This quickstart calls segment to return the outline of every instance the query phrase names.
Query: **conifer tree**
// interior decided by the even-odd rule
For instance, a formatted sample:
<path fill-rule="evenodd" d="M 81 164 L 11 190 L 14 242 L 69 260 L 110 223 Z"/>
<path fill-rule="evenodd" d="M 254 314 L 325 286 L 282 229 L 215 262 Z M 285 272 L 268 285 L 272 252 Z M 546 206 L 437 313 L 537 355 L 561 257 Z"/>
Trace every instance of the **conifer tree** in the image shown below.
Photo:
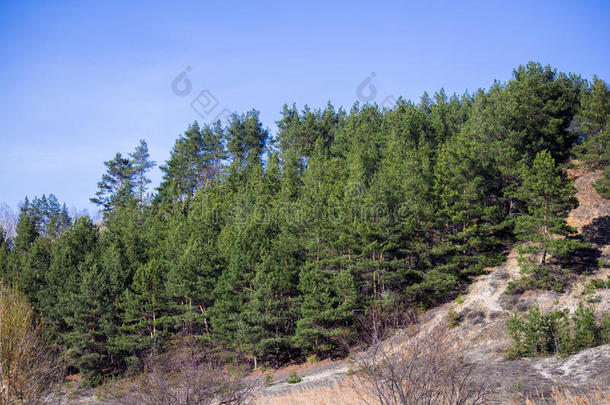
<path fill-rule="evenodd" d="M 300 275 L 299 288 L 302 294 L 301 311 L 301 316 L 297 323 L 294 341 L 306 354 L 315 354 L 320 357 L 336 355 L 341 355 L 345 349 L 344 342 L 349 341 L 355 305 L 355 291 L 350 274 L 346 269 L 334 274 L 323 272 L 319 263 L 312 262 L 307 264 L 301 271 Z"/>
<path fill-rule="evenodd" d="M 204 186 L 208 186 L 211 182 L 220 172 L 220 165 L 225 156 L 224 151 L 224 130 L 219 122 L 211 127 L 207 125 L 201 128 L 196 121 L 176 140 L 169 159 L 166 164 L 159 167 L 164 174 L 162 182 L 158 191 L 166 198 L 184 200 L 193 196 L 195 192 Z"/>
<path fill-rule="evenodd" d="M 200 238 L 197 234 L 193 234 L 186 244 L 186 248 L 168 272 L 166 287 L 168 295 L 174 299 L 174 304 L 179 315 L 174 317 L 174 324 L 180 328 L 185 328 L 191 333 L 195 335 L 205 332 L 209 332 L 207 310 L 213 302 L 213 293 L 214 285 L 218 277 L 219 269 L 218 261 L 216 257 L 214 245 L 210 245 L 204 242 L 205 238 Z"/>
<path fill-rule="evenodd" d="M 146 349 L 154 350 L 158 348 L 159 340 L 165 336 L 165 315 L 166 301 L 164 297 L 166 268 L 164 263 L 157 259 L 152 259 L 146 263 L 140 266 L 135 273 L 130 289 L 125 290 L 121 305 L 124 310 L 123 332 L 131 338 L 132 350 L 139 351 Z"/>
<path fill-rule="evenodd" d="M 51 242 L 48 238 L 39 237 L 34 241 L 29 250 L 21 255 L 17 270 L 17 282 L 32 304 L 37 304 L 39 300 L 41 292 L 45 286 L 45 276 L 50 263 L 51 249 Z"/>
<path fill-rule="evenodd" d="M 116 153 L 115 157 L 111 160 L 103 162 L 107 169 L 106 173 L 102 176 L 102 180 L 98 184 L 98 190 L 95 197 L 90 199 L 94 203 L 103 207 L 104 212 L 108 213 L 116 207 L 125 206 L 130 198 L 133 196 L 133 185 L 134 169 L 132 163 L 129 158 L 124 158 L 120 153 Z"/>
<path fill-rule="evenodd" d="M 501 99 L 502 115 L 498 116 L 504 127 L 503 136 L 507 146 L 520 149 L 528 158 L 528 162 L 532 161 L 539 150 L 547 149 L 554 159 L 564 161 L 569 155 L 569 150 L 576 140 L 576 136 L 568 129 L 577 109 L 580 92 L 583 86 L 583 80 L 576 76 L 558 72 L 549 66 L 543 66 L 538 63 L 531 62 L 524 66 L 522 65 L 513 71 L 513 78 L 506 86 Z"/>
<path fill-rule="evenodd" d="M 290 209 L 288 201 L 281 199 L 281 196 L 291 199 L 288 194 L 281 194 L 282 184 L 278 154 L 274 153 L 269 157 L 262 184 L 258 205 L 266 207 L 263 225 L 268 245 L 261 251 L 262 257 L 255 267 L 255 273 L 251 282 L 251 288 L 248 292 L 247 303 L 243 316 L 244 327 L 240 334 L 252 349 L 252 353 L 259 359 L 269 362 L 275 367 L 292 358 L 295 348 L 291 341 L 294 331 L 298 308 L 296 304 L 298 277 L 298 265 L 301 260 L 301 250 L 298 240 L 292 233 L 292 219 L 285 216 L 285 209 Z"/>
<path fill-rule="evenodd" d="M 51 194 L 47 197 L 43 194 L 41 198 L 35 197 L 29 206 L 28 211 L 30 215 L 34 220 L 37 226 L 38 234 L 54 238 L 69 228 L 72 222 L 65 203 L 61 206 L 54 194 Z"/>
<path fill-rule="evenodd" d="M 246 327 L 242 335 L 251 347 L 254 355 L 259 359 L 270 362 L 274 367 L 278 367 L 283 363 L 290 360 L 292 354 L 295 350 L 291 340 L 295 327 L 295 321 L 298 317 L 297 294 L 297 270 L 295 266 L 296 261 L 294 247 L 283 245 L 290 241 L 280 239 L 274 244 L 272 252 L 263 258 L 261 262 L 256 267 L 256 273 L 252 281 L 252 289 L 249 293 L 248 302 L 244 315 L 244 320 Z"/>
<path fill-rule="evenodd" d="M 251 110 L 245 114 L 240 115 L 234 114 L 227 128 L 227 149 L 231 157 L 233 166 L 238 167 L 247 163 L 252 163 L 260 160 L 260 158 L 266 147 L 269 136 L 268 130 L 264 128 L 259 118 L 259 112 L 255 110 Z"/>
<path fill-rule="evenodd" d="M 610 118 L 610 88 L 607 83 L 596 76 L 594 76 L 593 80 L 589 87 L 582 94 L 579 111 L 574 118 L 574 131 L 582 136 L 585 141 L 594 140 L 588 147 L 577 147 L 576 150 L 587 163 L 607 163 L 608 157 L 600 162 L 600 156 L 606 153 L 607 143 L 606 145 L 595 138 L 607 130 L 608 119 Z"/>
<path fill-rule="evenodd" d="M 594 170 L 603 170 L 601 177 L 594 184 L 595 189 L 604 197 L 610 198 L 610 129 L 607 124 L 610 120 L 610 89 L 607 83 L 595 76 L 590 88 L 583 93 L 580 110 L 575 119 L 574 131 L 581 135 L 582 143 L 573 149 L 577 158 Z"/>
<path fill-rule="evenodd" d="M 39 295 L 40 308 L 44 316 L 59 333 L 67 332 L 66 319 L 72 316 L 72 297 L 80 291 L 82 277 L 81 270 L 88 256 L 95 254 L 98 240 L 96 228 L 88 217 L 80 217 L 72 228 L 60 236 L 53 244 L 48 268 L 44 273 L 44 288 Z"/>
<path fill-rule="evenodd" d="M 82 276 L 82 281 L 78 290 L 71 297 L 70 302 L 72 310 L 71 314 L 66 318 L 66 322 L 70 329 L 65 339 L 70 348 L 67 353 L 68 357 L 73 360 L 80 373 L 84 378 L 84 382 L 91 386 L 95 386 L 102 382 L 102 378 L 113 368 L 113 360 L 110 355 L 109 346 L 109 339 L 115 334 L 115 325 L 112 319 L 114 309 L 111 295 L 109 293 L 109 281 L 106 274 L 90 258 L 80 266 L 80 272 Z M 115 370 L 118 365 L 114 365 Z"/>
<path fill-rule="evenodd" d="M 212 325 L 219 340 L 224 341 L 236 351 L 251 352 L 252 348 L 250 340 L 239 338 L 246 333 L 242 315 L 246 308 L 257 266 L 262 259 L 261 253 L 267 250 L 275 232 L 273 223 L 268 220 L 265 202 L 267 200 L 263 190 L 262 168 L 259 163 L 252 162 L 242 168 L 238 175 L 243 178 L 242 186 L 231 202 L 231 212 L 227 213 L 227 224 L 220 233 L 218 244 L 221 255 L 224 257 L 225 267 L 219 277 L 214 290 L 215 302 L 210 314 Z"/>
<path fill-rule="evenodd" d="M 441 149 L 436 161 L 434 188 L 437 206 L 436 214 L 438 238 L 438 242 L 433 250 L 435 254 L 440 254 L 440 268 L 459 277 L 479 274 L 484 267 L 495 263 L 487 257 L 499 248 L 499 243 L 495 235 L 503 219 L 502 212 L 499 203 L 500 187 L 496 180 L 499 176 L 492 162 L 481 159 L 478 146 L 471 144 L 465 137 L 457 136 Z"/>
<path fill-rule="evenodd" d="M 571 209 L 575 208 L 578 204 L 574 196 L 575 190 L 571 183 L 556 165 L 549 151 L 543 150 L 537 154 L 531 167 L 524 170 L 522 175 L 523 179 L 519 192 L 520 198 L 527 203 L 527 213 L 517 218 L 515 228 L 515 232 L 519 240 L 525 244 L 520 251 L 524 254 L 540 254 L 539 263 L 535 265 L 532 258 L 521 257 L 522 268 L 526 271 L 533 271 L 537 267 L 543 270 L 549 265 L 549 255 L 557 257 L 565 257 L 581 245 L 567 237 L 573 234 L 574 230 L 568 226 L 564 218 Z"/>
<path fill-rule="evenodd" d="M 136 187 L 137 197 L 141 204 L 143 203 L 147 185 L 151 183 L 151 181 L 147 176 L 147 172 L 157 164 L 155 162 L 150 160 L 150 156 L 148 150 L 148 146 L 145 140 L 140 140 L 139 144 L 136 148 L 134 152 L 130 154 L 131 162 L 133 168 L 134 182 L 134 186 Z"/>
<path fill-rule="evenodd" d="M 26 196 L 24 203 L 21 208 L 16 229 L 16 236 L 14 240 L 14 246 L 17 251 L 27 251 L 35 240 L 39 235 L 36 219 L 32 217 L 30 210 L 30 203 Z"/>

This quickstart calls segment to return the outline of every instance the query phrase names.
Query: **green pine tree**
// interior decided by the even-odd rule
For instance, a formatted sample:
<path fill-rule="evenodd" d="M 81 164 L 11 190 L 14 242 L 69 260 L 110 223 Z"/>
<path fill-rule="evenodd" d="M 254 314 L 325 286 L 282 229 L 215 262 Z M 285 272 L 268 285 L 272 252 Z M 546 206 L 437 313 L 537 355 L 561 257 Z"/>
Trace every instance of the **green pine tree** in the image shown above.
<path fill-rule="evenodd" d="M 594 184 L 595 189 L 604 197 L 610 198 L 610 129 L 608 125 L 610 118 L 610 89 L 607 83 L 598 78 L 594 77 L 591 87 L 584 92 L 581 101 L 581 108 L 575 119 L 574 131 L 582 137 L 582 143 L 574 148 L 577 158 L 594 170 L 602 170 L 602 175 Z"/>
<path fill-rule="evenodd" d="M 131 164 L 133 168 L 134 181 L 134 185 L 136 188 L 137 197 L 139 202 L 143 204 L 147 185 L 151 183 L 151 181 L 147 176 L 147 172 L 157 164 L 154 161 L 150 160 L 150 156 L 148 150 L 148 146 L 145 140 L 140 140 L 139 144 L 136 148 L 134 152 L 129 155 L 131 159 Z"/>
<path fill-rule="evenodd" d="M 555 164 L 554 160 L 549 152 L 545 150 L 538 153 L 531 167 L 523 171 L 523 181 L 519 191 L 519 196 L 527 205 L 527 212 L 516 219 L 515 232 L 519 241 L 523 244 L 520 250 L 522 254 L 521 261 L 522 270 L 526 273 L 534 272 L 534 275 L 545 280 L 552 276 L 548 275 L 550 263 L 549 256 L 560 258 L 568 256 L 574 250 L 583 245 L 568 237 L 574 233 L 573 229 L 569 227 L 564 219 L 569 211 L 577 206 L 577 201 L 574 196 L 575 190 L 572 184 Z M 563 285 L 557 280 L 548 280 L 552 287 L 561 289 Z M 538 263 L 534 262 L 536 255 L 539 256 Z"/>
<path fill-rule="evenodd" d="M 111 160 L 104 162 L 107 169 L 106 173 L 102 176 L 102 180 L 98 184 L 98 190 L 95 197 L 89 199 L 94 203 L 103 207 L 104 212 L 108 213 L 117 207 L 121 207 L 125 206 L 133 195 L 133 186 L 134 170 L 132 162 L 129 158 L 124 158 L 120 153 L 116 153 L 115 157 Z"/>
<path fill-rule="evenodd" d="M 101 383 L 104 377 L 108 377 L 117 371 L 118 365 L 110 355 L 109 346 L 109 340 L 114 334 L 115 326 L 112 320 L 112 315 L 115 311 L 108 287 L 109 281 L 106 275 L 96 265 L 89 260 L 81 268 L 82 281 L 78 290 L 72 295 L 70 300 L 71 314 L 65 319 L 70 331 L 65 334 L 65 342 L 70 346 L 66 354 L 73 362 L 87 385 L 95 386 Z"/>

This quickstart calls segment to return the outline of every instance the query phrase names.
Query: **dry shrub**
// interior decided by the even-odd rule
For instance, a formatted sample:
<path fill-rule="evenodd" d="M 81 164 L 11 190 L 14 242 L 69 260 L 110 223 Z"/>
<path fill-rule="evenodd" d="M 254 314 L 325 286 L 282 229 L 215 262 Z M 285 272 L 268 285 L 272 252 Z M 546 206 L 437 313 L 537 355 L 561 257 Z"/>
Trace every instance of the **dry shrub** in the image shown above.
<path fill-rule="evenodd" d="M 610 404 L 610 393 L 599 388 L 588 392 L 577 394 L 573 393 L 566 389 L 561 389 L 554 387 L 552 390 L 551 394 L 548 398 L 541 394 L 536 396 L 535 398 L 530 398 L 522 395 L 522 400 L 519 402 L 523 402 L 527 405 L 547 404 L 562 405 L 603 405 Z"/>
<path fill-rule="evenodd" d="M 425 329 L 403 319 L 392 317 L 387 321 L 374 312 L 360 327 L 365 340 L 360 344 L 365 350 L 353 356 L 353 366 L 361 386 L 376 400 L 372 401 L 362 397 L 363 402 L 385 405 L 453 404 L 484 404 L 490 393 L 472 377 L 473 365 L 463 359 L 462 350 L 450 334 L 446 325 Z"/>
<path fill-rule="evenodd" d="M 176 349 L 160 355 L 148 357 L 144 362 L 144 373 L 134 380 L 128 381 L 123 381 L 111 388 L 110 396 L 113 404 L 136 405 L 239 405 L 251 403 L 254 388 L 258 381 L 246 378 L 246 369 L 238 365 L 227 365 L 217 359 L 190 339 L 186 339 Z"/>
<path fill-rule="evenodd" d="M 43 336 L 44 328 L 42 323 L 37 320 L 33 310 L 22 294 L 0 282 L 0 405 L 25 404 L 34 404 L 58 402 L 60 398 L 53 398 L 49 395 L 60 381 L 63 373 L 47 341 Z"/>

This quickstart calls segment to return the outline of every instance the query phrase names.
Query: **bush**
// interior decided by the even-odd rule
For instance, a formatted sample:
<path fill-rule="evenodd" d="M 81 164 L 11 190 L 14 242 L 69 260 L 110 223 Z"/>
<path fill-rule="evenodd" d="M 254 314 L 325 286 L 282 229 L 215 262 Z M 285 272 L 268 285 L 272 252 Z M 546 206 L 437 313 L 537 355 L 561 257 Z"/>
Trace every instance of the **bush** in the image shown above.
<path fill-rule="evenodd" d="M 444 404 L 484 404 L 490 392 L 471 375 L 474 365 L 463 358 L 463 348 L 459 346 L 459 341 L 451 336 L 446 324 L 429 329 L 419 328 L 406 318 L 385 319 L 380 317 L 372 317 L 358 327 L 361 332 L 359 346 L 363 350 L 353 355 L 353 366 L 356 371 L 361 389 L 367 394 L 361 396 L 372 400 L 362 402 L 389 405 L 405 404 L 413 405 L 439 403 Z"/>
<path fill-rule="evenodd" d="M 251 402 L 256 381 L 246 378 L 247 373 L 245 368 L 237 364 L 226 364 L 201 347 L 192 339 L 187 337 L 184 341 L 179 343 L 174 350 L 155 356 L 151 356 L 144 361 L 145 366 L 144 373 L 132 382 L 127 382 L 126 385 L 113 387 L 111 395 L 114 399 L 111 403 L 125 405 L 206 405 L 215 403 L 237 405 L 247 404 Z"/>
<path fill-rule="evenodd" d="M 562 269 L 557 266 L 540 266 L 536 265 L 526 270 L 521 271 L 526 274 L 519 279 L 508 283 L 506 293 L 510 295 L 520 294 L 528 290 L 533 290 L 537 289 L 548 290 L 559 292 L 563 292 L 568 281 L 569 273 L 566 269 Z"/>
<path fill-rule="evenodd" d="M 507 284 L 506 294 L 511 295 L 521 294 L 527 290 L 536 288 L 534 280 L 529 277 L 524 276 L 517 280 L 511 281 Z"/>
<path fill-rule="evenodd" d="M 267 386 L 271 386 L 273 383 L 274 379 L 274 375 L 273 373 L 269 373 L 264 376 L 264 385 Z"/>
<path fill-rule="evenodd" d="M 584 288 L 597 289 L 605 289 L 610 287 L 610 276 L 609 276 L 607 281 L 602 279 L 591 279 L 588 285 Z"/>
<path fill-rule="evenodd" d="M 44 325 L 36 319 L 32 308 L 21 293 L 0 283 L 0 370 L 1 404 L 35 404 L 50 403 L 48 396 L 61 380 L 63 373 L 52 352 L 49 344 L 44 338 Z"/>
<path fill-rule="evenodd" d="M 509 282 L 507 290 L 507 294 L 520 294 L 527 290 L 539 289 L 556 291 L 562 293 L 567 283 L 569 275 L 569 271 L 558 266 L 554 265 L 540 265 L 536 263 L 532 263 L 530 259 L 526 257 L 519 257 L 518 261 L 523 275 L 519 280 Z"/>
<path fill-rule="evenodd" d="M 610 330 L 610 322 L 604 318 L 600 324 L 596 323 L 593 310 L 581 303 L 571 317 L 568 310 L 564 311 L 555 310 L 543 313 L 537 306 L 532 307 L 524 316 L 515 314 L 508 319 L 506 324 L 508 332 L 513 341 L 508 352 L 509 357 L 518 357 L 554 354 L 568 355 L 587 348 L 603 344 L 608 340 L 608 330 Z"/>
<path fill-rule="evenodd" d="M 589 307 L 586 307 L 581 303 L 574 313 L 571 320 L 573 328 L 572 327 L 571 340 L 572 344 L 569 348 L 571 352 L 576 352 L 587 348 L 596 346 L 600 344 L 599 333 L 599 329 L 596 323 L 593 310 Z"/>
<path fill-rule="evenodd" d="M 293 370 L 293 371 L 290 372 L 289 377 L 287 381 L 288 384 L 294 384 L 298 383 L 302 381 L 302 378 L 298 376 L 297 372 Z"/>
<path fill-rule="evenodd" d="M 448 311 L 447 318 L 448 325 L 450 328 L 454 328 L 460 325 L 460 315 L 456 312 L 454 308 L 450 308 Z"/>

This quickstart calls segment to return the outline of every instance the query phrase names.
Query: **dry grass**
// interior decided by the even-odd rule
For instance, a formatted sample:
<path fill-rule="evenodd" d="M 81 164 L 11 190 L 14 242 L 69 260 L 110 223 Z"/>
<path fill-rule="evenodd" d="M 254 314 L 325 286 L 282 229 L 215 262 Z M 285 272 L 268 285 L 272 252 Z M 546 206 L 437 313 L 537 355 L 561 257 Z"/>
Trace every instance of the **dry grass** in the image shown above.
<path fill-rule="evenodd" d="M 483 404 L 488 396 L 488 390 L 478 385 L 471 377 L 472 367 L 461 357 L 461 349 L 450 336 L 446 327 L 442 325 L 432 329 L 409 333 L 403 329 L 392 331 L 377 318 L 373 316 L 368 324 L 362 324 L 363 333 L 366 337 L 361 346 L 364 350 L 354 355 L 352 359 L 352 365 L 357 370 L 357 374 L 332 385 L 312 388 L 308 387 L 283 393 L 267 395 L 261 394 L 254 402 L 258 404 L 280 405 L 285 404 L 308 405 L 337 404 L 396 405 L 439 404 L 451 405 L 474 404 Z M 384 339 L 389 332 L 390 338 Z M 414 329 L 418 329 L 413 325 L 408 325 Z"/>
<path fill-rule="evenodd" d="M 518 403 L 524 403 L 528 405 L 554 404 L 555 405 L 603 405 L 610 404 L 610 393 L 606 391 L 605 393 L 601 388 L 585 393 L 577 394 L 572 393 L 568 390 L 562 390 L 557 388 L 553 388 L 551 395 L 546 397 L 543 395 L 538 395 L 534 398 L 530 398 L 523 396 Z"/>
<path fill-rule="evenodd" d="M 351 378 L 340 384 L 336 382 L 332 387 L 318 387 L 274 395 L 260 396 L 255 399 L 255 405 L 338 405 L 379 404 L 370 397 L 366 398 L 366 391 L 356 378 Z M 587 393 L 575 394 L 567 390 L 562 390 L 558 388 L 553 388 L 551 396 L 539 395 L 533 398 L 522 395 L 512 404 L 539 405 L 545 404 L 560 405 L 603 405 L 610 404 L 610 393 L 605 392 L 600 388 Z"/>
<path fill-rule="evenodd" d="M 251 374 L 254 376 L 262 377 L 265 373 L 266 374 L 270 372 L 276 377 L 287 377 L 293 372 L 299 375 L 307 375 L 306 371 L 318 370 L 322 370 L 328 368 L 333 365 L 337 364 L 337 361 L 332 362 L 327 359 L 323 360 L 317 361 L 309 361 L 304 363 L 298 364 L 292 364 L 284 366 L 279 369 L 275 370 L 271 369 L 271 370 L 260 367 Z"/>
<path fill-rule="evenodd" d="M 368 394 L 357 378 L 354 377 L 343 380 L 340 384 L 335 381 L 332 387 L 321 386 L 312 388 L 305 388 L 289 392 L 272 395 L 258 396 L 255 401 L 255 405 L 345 405 L 368 404 L 376 404 L 372 396 Z"/>

